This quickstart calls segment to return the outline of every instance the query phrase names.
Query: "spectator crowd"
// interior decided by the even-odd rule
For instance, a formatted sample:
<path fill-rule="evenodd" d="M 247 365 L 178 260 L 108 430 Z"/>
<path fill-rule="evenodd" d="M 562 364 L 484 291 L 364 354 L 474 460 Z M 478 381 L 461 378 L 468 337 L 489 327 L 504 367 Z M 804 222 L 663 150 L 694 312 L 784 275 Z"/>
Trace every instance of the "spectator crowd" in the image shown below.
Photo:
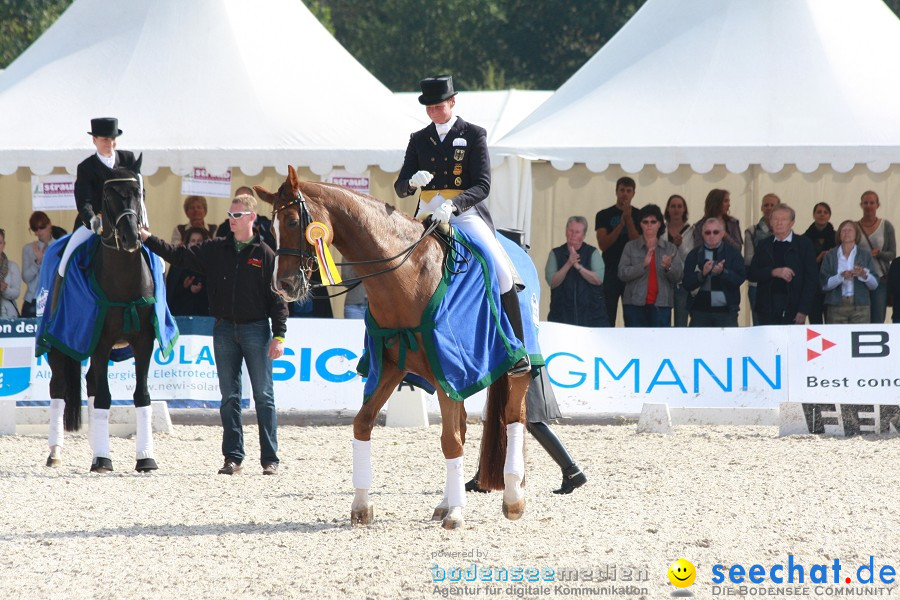
<path fill-rule="evenodd" d="M 736 327 L 742 300 L 742 287 L 745 281 L 753 325 L 844 323 L 883 323 L 892 298 L 900 292 L 900 263 L 897 259 L 895 229 L 890 222 L 876 215 L 881 203 L 876 191 L 865 191 L 860 197 L 861 218 L 842 222 L 836 231 L 831 222 L 831 207 L 823 201 L 813 207 L 813 221 L 802 234 L 795 231 L 797 214 L 773 192 L 761 197 L 761 220 L 742 231 L 739 221 L 730 214 L 730 193 L 723 189 L 711 189 L 705 200 L 703 216 L 691 224 L 685 197 L 670 195 L 663 210 L 657 205 L 633 206 L 637 183 L 630 177 L 621 177 L 616 183 L 615 204 L 596 213 L 595 220 L 596 247 L 587 243 L 587 218 L 573 215 L 566 223 L 566 243 L 549 251 L 544 274 L 552 293 L 548 321 L 593 327 L 615 326 L 620 302 L 625 327 Z"/>

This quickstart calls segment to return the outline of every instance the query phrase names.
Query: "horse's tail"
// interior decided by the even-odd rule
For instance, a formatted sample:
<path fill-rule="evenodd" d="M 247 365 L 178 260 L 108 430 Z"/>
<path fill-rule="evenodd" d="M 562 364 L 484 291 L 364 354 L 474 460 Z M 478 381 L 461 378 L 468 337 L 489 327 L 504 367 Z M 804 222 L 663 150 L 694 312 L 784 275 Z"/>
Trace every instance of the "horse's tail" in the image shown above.
<path fill-rule="evenodd" d="M 483 425 L 483 434 L 480 453 L 479 472 L 478 480 L 480 488 L 491 490 L 502 490 L 505 486 L 503 471 L 506 455 L 507 438 L 506 433 L 506 407 L 508 400 L 508 376 L 505 375 L 488 387 L 486 415 Z"/>
<path fill-rule="evenodd" d="M 81 408 L 82 404 L 81 383 L 81 362 L 66 355 L 63 361 L 63 371 L 65 386 L 64 401 L 65 405 L 63 417 L 65 431 L 78 431 L 81 426 Z"/>

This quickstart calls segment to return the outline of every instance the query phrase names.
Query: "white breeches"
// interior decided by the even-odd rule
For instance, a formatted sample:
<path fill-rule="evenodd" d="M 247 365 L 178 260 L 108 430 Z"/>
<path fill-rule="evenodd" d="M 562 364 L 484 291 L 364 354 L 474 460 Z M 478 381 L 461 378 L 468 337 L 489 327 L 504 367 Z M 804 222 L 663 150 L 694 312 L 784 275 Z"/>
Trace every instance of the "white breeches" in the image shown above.
<path fill-rule="evenodd" d="M 75 230 L 71 236 L 65 249 L 59 265 L 58 272 L 59 276 L 64 276 L 67 263 L 74 250 L 90 238 L 94 234 L 89 228 L 82 226 Z"/>

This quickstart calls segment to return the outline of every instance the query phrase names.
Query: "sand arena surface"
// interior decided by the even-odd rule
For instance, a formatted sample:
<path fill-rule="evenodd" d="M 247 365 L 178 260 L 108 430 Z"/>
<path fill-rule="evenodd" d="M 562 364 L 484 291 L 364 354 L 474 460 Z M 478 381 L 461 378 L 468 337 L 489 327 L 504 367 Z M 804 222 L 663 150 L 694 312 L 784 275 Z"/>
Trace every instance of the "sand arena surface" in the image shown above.
<path fill-rule="evenodd" d="M 698 567 L 697 581 L 690 589 L 697 598 L 715 598 L 712 565 L 787 564 L 789 554 L 806 567 L 839 561 L 855 583 L 825 586 L 835 589 L 856 587 L 856 569 L 874 556 L 876 571 L 887 563 L 900 570 L 900 496 L 894 469 L 900 462 L 900 439 L 883 437 L 837 439 L 806 436 L 780 438 L 772 427 L 677 427 L 673 436 L 636 435 L 633 426 L 581 426 L 554 427 L 588 474 L 589 484 L 567 497 L 548 493 L 560 483 L 559 470 L 531 437 L 527 435 L 528 505 L 522 521 L 508 522 L 502 516 L 500 494 L 468 494 L 465 530 L 446 532 L 428 519 L 441 496 L 444 474 L 437 426 L 413 430 L 376 428 L 373 439 L 375 524 L 368 528 L 350 528 L 351 478 L 350 427 L 280 427 L 281 470 L 275 478 L 261 475 L 255 426 L 244 427 L 249 454 L 243 475 L 220 477 L 220 428 L 177 425 L 174 434 L 155 436 L 160 471 L 149 476 L 133 473 L 134 439 L 112 439 L 115 474 L 89 475 L 90 453 L 85 435 L 68 435 L 62 469 L 45 468 L 46 439 L 37 437 L 0 436 L 0 491 L 5 509 L 0 517 L 0 598 L 427 598 L 452 597 L 597 597 L 599 589 L 636 587 L 631 598 L 664 599 L 674 590 L 666 576 L 668 565 L 682 556 Z M 557 581 L 514 584 L 481 581 L 484 569 L 555 568 Z M 477 583 L 448 582 L 453 570 L 474 564 L 480 569 Z M 481 427 L 469 426 L 467 474 L 472 472 Z M 594 581 L 559 582 L 562 568 L 592 573 Z M 881 589 L 881 597 L 900 595 L 897 584 L 858 586 Z M 444 582 L 433 582 L 435 564 L 447 574 Z M 821 597 L 807 578 L 808 598 Z M 596 582 L 602 570 L 616 580 Z M 628 570 L 645 581 L 626 581 Z"/>

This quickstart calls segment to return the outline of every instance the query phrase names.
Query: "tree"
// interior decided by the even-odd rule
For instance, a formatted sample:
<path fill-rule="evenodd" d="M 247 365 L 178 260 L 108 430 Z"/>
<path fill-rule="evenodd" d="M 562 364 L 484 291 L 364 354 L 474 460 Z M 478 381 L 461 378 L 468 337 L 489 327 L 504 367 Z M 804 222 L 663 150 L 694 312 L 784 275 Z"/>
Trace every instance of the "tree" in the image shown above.
<path fill-rule="evenodd" d="M 71 4 L 72 0 L 0 0 L 0 68 L 5 68 L 51 25 L 55 22 L 65 9 Z"/>

